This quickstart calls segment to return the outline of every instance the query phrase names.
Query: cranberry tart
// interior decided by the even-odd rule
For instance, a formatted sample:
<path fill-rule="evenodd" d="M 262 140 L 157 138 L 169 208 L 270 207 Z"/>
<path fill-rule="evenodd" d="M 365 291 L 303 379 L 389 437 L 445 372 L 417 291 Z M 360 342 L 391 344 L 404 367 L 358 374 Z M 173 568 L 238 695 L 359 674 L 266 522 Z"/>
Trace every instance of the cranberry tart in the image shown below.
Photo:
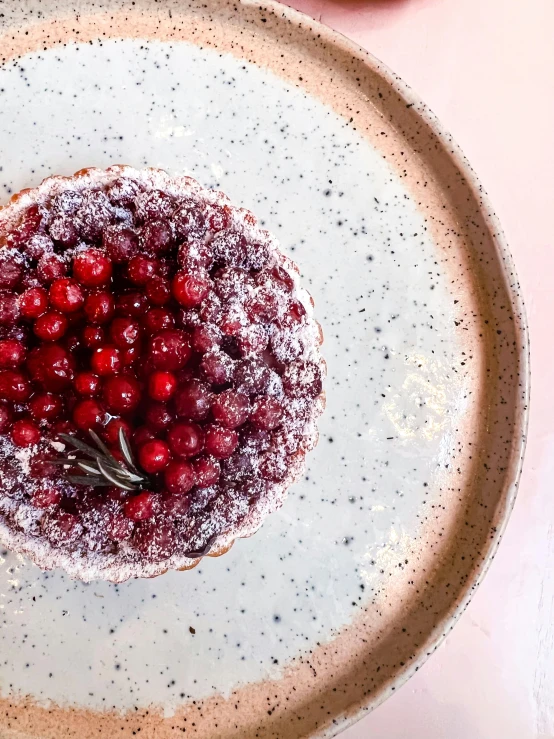
<path fill-rule="evenodd" d="M 220 555 L 238 538 L 254 534 L 267 514 L 281 506 L 289 486 L 302 471 L 306 452 L 317 442 L 316 421 L 323 408 L 321 330 L 312 316 L 312 299 L 298 284 L 297 269 L 249 211 L 232 206 L 223 194 L 205 189 L 188 177 L 170 177 L 164 171 L 116 166 L 106 170 L 86 169 L 69 178 L 55 177 L 17 195 L 0 212 L 0 538 L 10 549 L 27 555 L 44 570 L 59 566 L 80 580 L 104 579 L 115 582 L 193 567 L 203 555 Z"/>

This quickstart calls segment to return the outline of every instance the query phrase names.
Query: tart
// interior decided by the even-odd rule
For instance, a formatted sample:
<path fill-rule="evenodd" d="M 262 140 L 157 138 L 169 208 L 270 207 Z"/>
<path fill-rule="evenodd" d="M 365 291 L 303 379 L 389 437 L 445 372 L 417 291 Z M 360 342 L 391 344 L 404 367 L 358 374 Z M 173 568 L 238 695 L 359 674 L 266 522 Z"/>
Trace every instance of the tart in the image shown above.
<path fill-rule="evenodd" d="M 299 285 L 297 267 L 279 251 L 277 242 L 246 209 L 233 207 L 224 194 L 205 189 L 189 177 L 172 177 L 160 170 L 115 166 L 105 170 L 87 168 L 70 177 L 50 177 L 36 188 L 19 192 L 0 212 L 0 539 L 9 549 L 26 555 L 42 569 L 61 567 L 75 579 L 119 581 L 193 567 L 202 556 L 223 554 L 237 538 L 253 535 L 267 515 L 282 505 L 288 489 L 303 470 L 305 454 L 317 441 L 316 422 L 324 406 L 320 327 L 312 316 L 312 299 Z"/>

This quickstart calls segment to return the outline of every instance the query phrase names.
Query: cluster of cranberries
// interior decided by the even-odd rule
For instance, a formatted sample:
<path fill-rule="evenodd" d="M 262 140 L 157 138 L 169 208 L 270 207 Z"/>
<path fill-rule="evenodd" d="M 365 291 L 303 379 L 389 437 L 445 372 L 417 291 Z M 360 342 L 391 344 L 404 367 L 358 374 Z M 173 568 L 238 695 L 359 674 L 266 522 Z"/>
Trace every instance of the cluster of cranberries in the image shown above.
<path fill-rule="evenodd" d="M 43 204 L 30 206 L 2 237 L 0 253 L 0 433 L 17 447 L 31 449 L 30 481 L 17 480 L 17 456 L 3 443 L 2 468 L 13 469 L 13 488 L 4 494 L 20 497 L 42 512 L 36 533 L 61 546 L 116 553 L 123 542 L 140 555 L 154 560 L 203 547 L 208 536 L 234 524 L 270 486 L 286 477 L 290 456 L 301 449 L 303 427 L 321 387 L 320 367 L 304 359 L 305 308 L 294 296 L 293 281 L 262 231 L 254 242 L 240 224 L 254 225 L 251 215 L 223 203 L 210 204 L 190 196 L 175 196 L 122 177 L 101 188 L 62 191 Z M 96 430 L 117 458 L 119 428 L 124 428 L 140 467 L 149 477 L 148 490 L 131 493 L 115 487 L 95 488 L 70 484 L 58 468 L 49 463 L 59 433 L 75 434 L 88 441 L 88 430 Z"/>

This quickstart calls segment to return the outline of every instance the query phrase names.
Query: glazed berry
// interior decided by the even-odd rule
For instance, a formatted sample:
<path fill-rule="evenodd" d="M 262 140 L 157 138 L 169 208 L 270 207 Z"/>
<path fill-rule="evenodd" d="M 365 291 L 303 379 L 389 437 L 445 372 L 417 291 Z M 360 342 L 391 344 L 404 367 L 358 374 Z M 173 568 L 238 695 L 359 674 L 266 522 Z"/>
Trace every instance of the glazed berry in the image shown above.
<path fill-rule="evenodd" d="M 145 421 L 150 427 L 159 431 L 167 428 L 172 424 L 174 417 L 165 403 L 154 402 L 149 404 L 145 412 Z"/>
<path fill-rule="evenodd" d="M 221 471 L 220 463 L 216 459 L 209 457 L 200 457 L 192 461 L 192 465 L 195 479 L 195 485 L 200 488 L 205 488 L 216 484 L 220 477 Z"/>
<path fill-rule="evenodd" d="M 174 553 L 177 544 L 176 539 L 176 532 L 174 527 L 170 521 L 144 521 L 136 526 L 131 543 L 133 547 L 141 553 L 148 561 L 159 562 L 169 557 Z"/>
<path fill-rule="evenodd" d="M 170 451 L 168 445 L 162 441 L 155 439 L 143 444 L 140 448 L 138 457 L 140 466 L 149 474 L 157 473 L 166 468 L 170 460 Z"/>
<path fill-rule="evenodd" d="M 98 395 L 101 385 L 101 380 L 97 375 L 89 371 L 82 371 L 84 372 L 77 373 L 74 380 L 74 386 L 77 393 L 82 396 L 91 397 Z"/>
<path fill-rule="evenodd" d="M 148 386 L 148 392 L 151 398 L 154 400 L 162 402 L 167 402 L 173 395 L 177 386 L 177 381 L 175 376 L 173 373 L 166 371 L 156 371 L 150 376 Z"/>
<path fill-rule="evenodd" d="M 232 429 L 239 427 L 247 421 L 250 413 L 250 405 L 248 397 L 233 390 L 227 390 L 216 397 L 212 405 L 212 413 L 216 422 L 227 428 Z"/>
<path fill-rule="evenodd" d="M 95 324 L 103 324 L 110 321 L 114 313 L 115 306 L 113 296 L 108 291 L 100 291 L 87 296 L 84 303 L 84 312 L 89 322 Z"/>
<path fill-rule="evenodd" d="M 191 350 L 188 337 L 184 331 L 175 329 L 168 329 L 160 332 L 151 339 L 149 346 L 149 356 L 153 366 L 157 369 L 174 371 L 179 369 L 185 365 L 191 355 Z"/>
<path fill-rule="evenodd" d="M 113 414 L 127 413 L 135 409 L 139 403 L 141 398 L 140 384 L 132 376 L 117 375 L 107 379 L 104 384 L 102 395 L 107 408 Z"/>
<path fill-rule="evenodd" d="M 117 542 L 121 542 L 129 540 L 132 535 L 134 526 L 132 520 L 119 511 L 113 511 L 108 515 L 105 526 L 106 532 L 110 539 Z"/>
<path fill-rule="evenodd" d="M 102 346 L 105 342 L 105 331 L 99 326 L 90 325 L 84 328 L 81 337 L 82 345 L 88 349 L 96 349 Z"/>
<path fill-rule="evenodd" d="M 61 246 L 67 249 L 76 246 L 79 240 L 79 234 L 76 226 L 72 220 L 66 216 L 57 216 L 50 222 L 48 229 L 51 238 Z"/>
<path fill-rule="evenodd" d="M 206 296 L 212 287 L 212 283 L 208 275 L 200 272 L 191 273 L 183 272 L 178 272 L 175 276 L 172 283 L 172 291 L 173 295 L 178 302 L 185 307 L 190 308 L 198 306 Z"/>
<path fill-rule="evenodd" d="M 83 306 L 84 298 L 82 291 L 79 285 L 75 280 L 68 278 L 65 278 L 54 281 L 50 287 L 49 294 L 50 305 L 56 310 L 62 313 L 72 313 L 79 310 Z"/>
<path fill-rule="evenodd" d="M 20 341 L 13 339 L 7 339 L 0 342 L 0 369 L 16 368 L 22 364 L 26 355 L 26 350 L 24 346 Z"/>
<path fill-rule="evenodd" d="M 143 492 L 126 501 L 124 508 L 125 515 L 130 519 L 134 521 L 139 521 L 146 520 L 152 517 L 154 512 L 154 496 L 148 492 Z"/>
<path fill-rule="evenodd" d="M 45 486 L 37 490 L 32 494 L 31 503 L 34 507 L 42 509 L 59 504 L 61 500 L 62 496 L 61 492 L 55 488 L 50 486 Z"/>
<path fill-rule="evenodd" d="M 20 302 L 20 311 L 23 318 L 31 320 L 35 319 L 45 313 L 48 307 L 48 293 L 44 288 L 38 287 L 33 287 L 28 289 L 21 295 Z"/>
<path fill-rule="evenodd" d="M 183 494 L 188 492 L 195 484 L 194 472 L 192 467 L 188 462 L 180 461 L 171 461 L 165 470 L 164 477 L 165 486 L 170 493 L 177 494 Z"/>
<path fill-rule="evenodd" d="M 127 274 L 130 281 L 134 284 L 140 286 L 146 285 L 157 273 L 157 262 L 141 255 L 137 255 L 130 260 L 127 267 Z"/>
<path fill-rule="evenodd" d="M 59 392 L 71 384 L 74 376 L 75 360 L 64 348 L 58 345 L 43 345 L 32 350 L 27 361 L 27 367 L 32 380 L 49 392 Z"/>
<path fill-rule="evenodd" d="M 119 315 L 130 316 L 138 318 L 142 317 L 149 306 L 146 296 L 137 292 L 131 291 L 119 295 L 116 304 L 116 311 Z"/>
<path fill-rule="evenodd" d="M 6 257 L 0 251 L 0 289 L 13 289 L 20 283 L 23 273 L 23 265 L 21 257 Z"/>
<path fill-rule="evenodd" d="M 22 419 L 15 422 L 12 427 L 11 436 L 12 440 L 16 446 L 23 447 L 29 447 L 38 443 L 40 439 L 40 431 L 37 425 L 30 420 Z"/>
<path fill-rule="evenodd" d="M 108 423 L 104 431 L 104 438 L 109 445 L 116 448 L 119 447 L 119 438 L 120 430 L 123 430 L 127 439 L 130 440 L 132 433 L 132 427 L 130 423 L 120 418 L 112 418 Z"/>
<path fill-rule="evenodd" d="M 39 230 L 42 220 L 42 215 L 37 204 L 33 204 L 22 214 L 16 226 L 10 232 L 8 238 L 8 243 L 12 246 L 18 248 L 23 247 L 28 240 Z"/>
<path fill-rule="evenodd" d="M 109 257 L 114 264 L 124 264 L 138 252 L 138 238 L 136 234 L 133 230 L 117 225 L 107 227 L 104 233 L 103 240 L 103 244 Z"/>
<path fill-rule="evenodd" d="M 140 236 L 141 245 L 144 251 L 155 256 L 167 252 L 173 242 L 173 234 L 171 228 L 167 222 L 159 220 L 151 222 L 147 222 L 142 229 Z"/>
<path fill-rule="evenodd" d="M 63 259 L 59 255 L 53 254 L 45 254 L 39 261 L 37 268 L 37 277 L 42 283 L 46 285 L 58 279 L 63 278 L 67 271 L 67 266 Z"/>
<path fill-rule="evenodd" d="M 92 371 L 101 377 L 105 377 L 113 375 L 117 373 L 121 366 L 120 353 L 117 347 L 110 345 L 105 345 L 94 350 L 90 360 L 90 364 Z"/>
<path fill-rule="evenodd" d="M 156 334 L 166 329 L 174 328 L 175 323 L 175 319 L 172 313 L 163 308 L 152 308 L 146 312 L 143 323 L 145 332 L 150 335 Z"/>
<path fill-rule="evenodd" d="M 195 327 L 192 334 L 192 348 L 198 352 L 204 354 L 210 351 L 215 350 L 219 347 L 222 341 L 222 334 L 218 327 L 213 324 L 202 324 Z"/>
<path fill-rule="evenodd" d="M 89 249 L 78 254 L 73 261 L 73 276 L 80 284 L 89 287 L 100 287 L 109 283 L 112 275 L 112 264 L 110 259 L 100 251 L 96 249 Z"/>
<path fill-rule="evenodd" d="M 58 417 L 62 411 L 63 405 L 61 398 L 57 395 L 49 393 L 45 393 L 43 394 L 37 394 L 33 396 L 29 403 L 29 409 L 31 414 L 36 421 L 45 420 L 50 421 Z"/>
<path fill-rule="evenodd" d="M 200 366 L 202 372 L 205 378 L 213 385 L 222 385 L 231 381 L 234 375 L 235 367 L 235 362 L 224 352 L 217 350 L 206 353 L 202 359 Z"/>
<path fill-rule="evenodd" d="M 146 284 L 146 294 L 148 299 L 152 305 L 163 306 L 170 302 L 171 296 L 171 291 L 170 282 L 166 279 L 160 276 L 155 276 Z"/>
<path fill-rule="evenodd" d="M 283 413 L 283 406 L 274 398 L 269 397 L 258 401 L 255 407 L 250 419 L 253 424 L 259 428 L 267 430 L 271 430 L 275 428 L 280 424 Z"/>
<path fill-rule="evenodd" d="M 18 403 L 24 402 L 31 396 L 31 386 L 29 381 L 20 371 L 6 370 L 0 371 L 0 400 L 11 401 Z"/>
<path fill-rule="evenodd" d="M 196 423 L 176 423 L 167 431 L 167 440 L 172 453 L 178 457 L 187 458 L 196 456 L 201 453 L 204 445 L 204 435 L 202 429 Z"/>
<path fill-rule="evenodd" d="M 110 338 L 117 347 L 124 349 L 137 343 L 140 337 L 140 328 L 138 322 L 129 317 L 117 317 L 112 322 L 110 328 Z"/>
<path fill-rule="evenodd" d="M 184 383 L 176 392 L 174 402 L 177 415 L 186 418 L 196 421 L 201 421 L 207 418 L 208 414 L 210 413 L 213 395 L 208 385 L 197 380 L 192 380 Z"/>
<path fill-rule="evenodd" d="M 206 426 L 205 441 L 205 449 L 206 453 L 211 455 L 217 459 L 225 459 L 231 456 L 235 450 L 238 444 L 238 434 L 233 430 L 215 425 Z"/>
<path fill-rule="evenodd" d="M 90 429 L 96 429 L 101 426 L 105 417 L 104 411 L 97 401 L 92 399 L 87 399 L 78 402 L 73 409 L 73 420 L 77 428 L 83 431 L 87 431 Z"/>
<path fill-rule="evenodd" d="M 37 318 L 33 326 L 33 330 L 36 336 L 43 341 L 48 342 L 54 342 L 59 340 L 66 333 L 68 326 L 68 321 L 64 314 L 53 311 L 50 311 Z"/>

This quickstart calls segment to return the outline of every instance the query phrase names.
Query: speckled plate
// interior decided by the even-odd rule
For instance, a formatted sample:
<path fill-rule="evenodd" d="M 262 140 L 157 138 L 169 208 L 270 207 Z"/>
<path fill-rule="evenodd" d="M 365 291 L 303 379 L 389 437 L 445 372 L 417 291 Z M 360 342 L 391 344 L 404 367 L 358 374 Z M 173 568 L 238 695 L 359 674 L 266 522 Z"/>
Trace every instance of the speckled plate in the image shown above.
<path fill-rule="evenodd" d="M 287 504 L 251 539 L 240 541 L 223 558 L 205 561 L 194 571 L 117 585 L 74 583 L 59 572 L 44 574 L 21 558 L 4 551 L 1 568 L 0 737 L 34 739 L 186 736 L 207 739 L 330 737 L 374 707 L 416 671 L 460 615 L 494 554 L 514 499 L 524 444 L 528 387 L 527 337 L 517 279 L 499 227 L 467 162 L 424 105 L 375 59 L 333 32 L 280 5 L 218 0 L 109 1 L 49 2 L 12 0 L 2 4 L 0 91 L 0 183 L 4 197 L 51 174 L 122 162 L 188 173 L 256 212 L 301 268 L 326 336 L 328 409 L 321 423 L 321 439 L 302 482 L 292 489 Z"/>

